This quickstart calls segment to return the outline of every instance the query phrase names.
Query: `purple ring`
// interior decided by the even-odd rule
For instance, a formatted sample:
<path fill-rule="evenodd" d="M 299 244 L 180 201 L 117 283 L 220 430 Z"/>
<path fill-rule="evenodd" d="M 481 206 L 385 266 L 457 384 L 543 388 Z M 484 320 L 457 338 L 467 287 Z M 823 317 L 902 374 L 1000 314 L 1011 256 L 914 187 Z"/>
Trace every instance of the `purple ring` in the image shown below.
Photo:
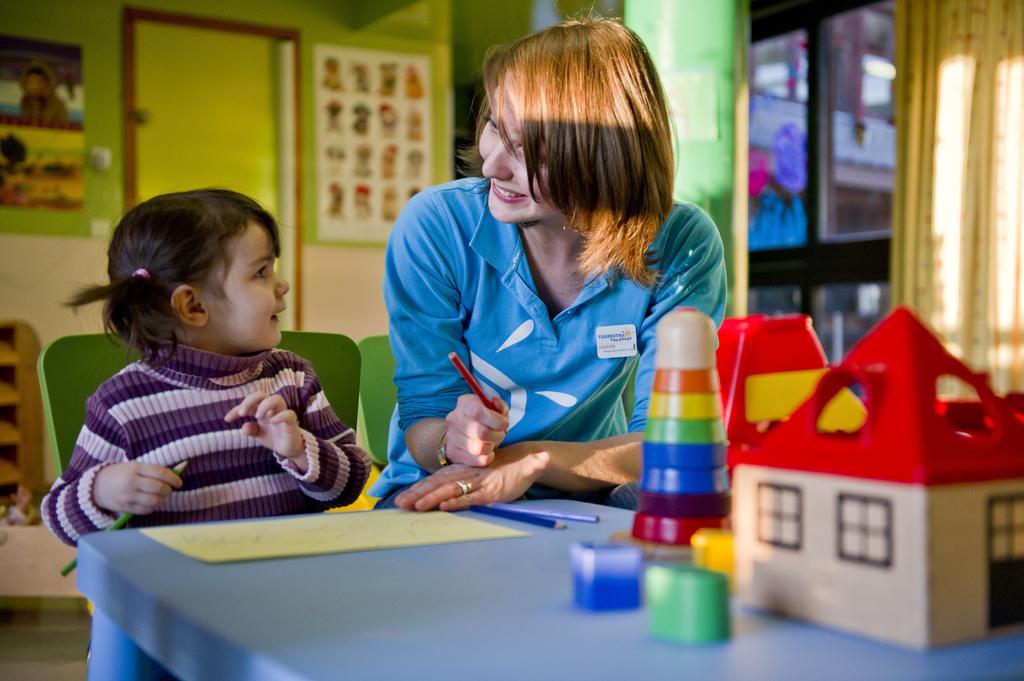
<path fill-rule="evenodd" d="M 651 515 L 681 518 L 698 517 L 717 517 L 730 515 L 731 510 L 731 493 L 727 492 L 703 494 L 686 494 L 680 495 L 651 493 L 639 491 L 639 512 Z"/>

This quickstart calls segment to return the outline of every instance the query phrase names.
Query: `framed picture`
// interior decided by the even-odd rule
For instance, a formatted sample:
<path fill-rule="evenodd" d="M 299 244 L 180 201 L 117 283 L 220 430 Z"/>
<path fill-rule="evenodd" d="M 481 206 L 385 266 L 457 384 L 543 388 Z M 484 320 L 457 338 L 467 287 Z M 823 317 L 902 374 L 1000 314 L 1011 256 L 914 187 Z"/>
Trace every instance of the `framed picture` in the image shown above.
<path fill-rule="evenodd" d="M 384 244 L 397 215 L 407 200 L 430 183 L 432 139 L 430 87 L 431 67 L 429 56 L 394 52 L 324 45 L 314 47 L 318 208 L 317 235 L 320 240 Z"/>
<path fill-rule="evenodd" d="M 76 45 L 54 43 L 0 35 L 0 205 L 36 209 L 77 211 L 83 208 L 85 193 L 84 167 L 85 147 L 83 126 L 84 94 L 81 63 L 81 48 Z"/>

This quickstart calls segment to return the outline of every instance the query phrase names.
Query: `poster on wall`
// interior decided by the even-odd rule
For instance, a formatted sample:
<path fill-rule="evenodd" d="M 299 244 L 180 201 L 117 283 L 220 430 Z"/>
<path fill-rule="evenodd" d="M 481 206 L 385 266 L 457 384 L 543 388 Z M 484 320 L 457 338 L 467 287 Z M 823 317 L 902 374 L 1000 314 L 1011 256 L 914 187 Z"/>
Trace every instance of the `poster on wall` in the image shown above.
<path fill-rule="evenodd" d="M 318 208 L 318 236 L 319 240 L 371 243 L 384 243 L 397 216 L 408 199 L 431 182 L 431 145 L 430 57 L 423 55 L 323 45 L 314 47 Z"/>
<path fill-rule="evenodd" d="M 85 145 L 83 127 L 84 94 L 80 46 L 0 35 L 0 205 L 33 209 L 64 210 L 74 211 L 83 209 L 85 192 L 84 175 Z"/>

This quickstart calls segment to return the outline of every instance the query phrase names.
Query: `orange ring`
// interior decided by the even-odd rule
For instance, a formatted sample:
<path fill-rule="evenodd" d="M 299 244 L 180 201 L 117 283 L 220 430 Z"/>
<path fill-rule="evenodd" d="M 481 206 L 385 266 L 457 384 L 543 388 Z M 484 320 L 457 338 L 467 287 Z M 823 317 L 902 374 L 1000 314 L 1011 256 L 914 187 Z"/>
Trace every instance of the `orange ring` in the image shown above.
<path fill-rule="evenodd" d="M 717 371 L 713 369 L 700 369 L 696 370 L 678 369 L 656 369 L 653 390 L 664 393 L 710 393 L 719 391 L 719 383 Z"/>

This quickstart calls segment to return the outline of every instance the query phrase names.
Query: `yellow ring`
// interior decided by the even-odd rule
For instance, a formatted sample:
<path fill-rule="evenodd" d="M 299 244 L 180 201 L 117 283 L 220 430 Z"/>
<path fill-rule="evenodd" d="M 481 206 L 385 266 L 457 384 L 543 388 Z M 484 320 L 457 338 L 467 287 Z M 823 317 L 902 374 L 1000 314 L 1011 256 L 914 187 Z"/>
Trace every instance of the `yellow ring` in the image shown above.
<path fill-rule="evenodd" d="M 655 391 L 651 393 L 648 413 L 649 418 L 698 419 L 708 419 L 721 417 L 721 403 L 718 393 L 667 393 Z"/>

